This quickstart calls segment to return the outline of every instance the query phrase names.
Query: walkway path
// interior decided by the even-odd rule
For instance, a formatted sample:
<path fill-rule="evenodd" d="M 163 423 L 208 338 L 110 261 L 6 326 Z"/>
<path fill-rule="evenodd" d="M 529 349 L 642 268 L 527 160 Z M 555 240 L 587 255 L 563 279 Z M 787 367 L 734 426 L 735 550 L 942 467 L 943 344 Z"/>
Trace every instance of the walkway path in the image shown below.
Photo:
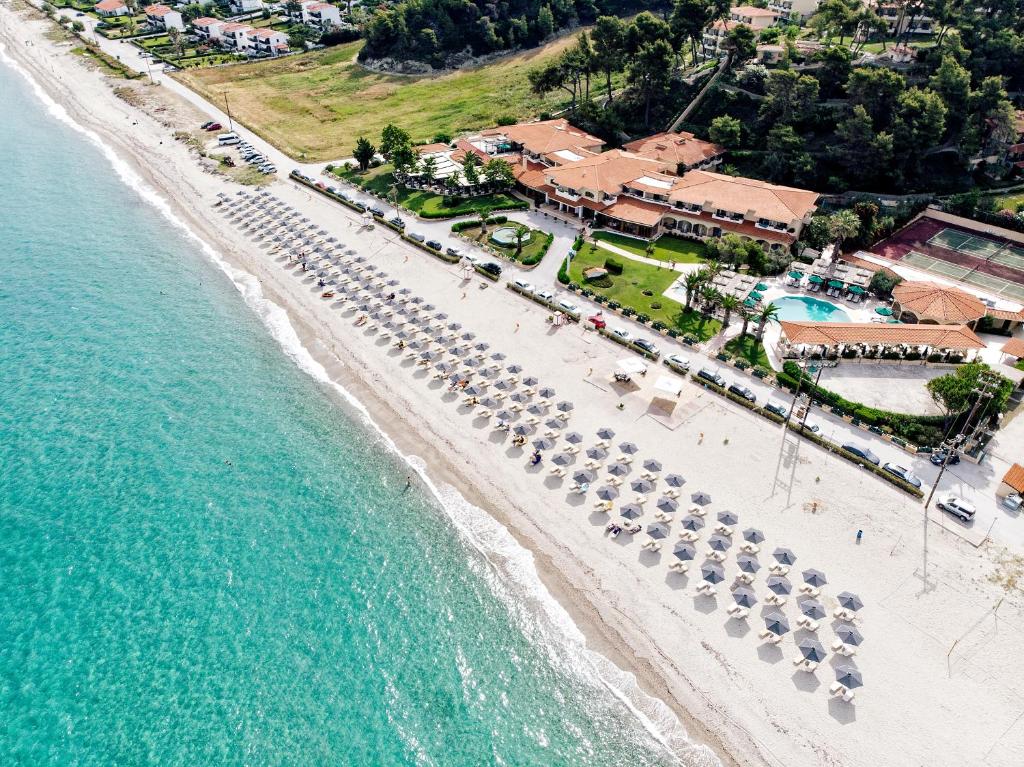
<path fill-rule="evenodd" d="M 603 240 L 594 240 L 593 242 L 599 247 L 621 256 L 628 258 L 632 260 L 661 268 L 671 269 L 682 274 L 687 274 L 698 270 L 704 265 L 700 263 L 683 263 L 667 261 L 638 255 Z"/>

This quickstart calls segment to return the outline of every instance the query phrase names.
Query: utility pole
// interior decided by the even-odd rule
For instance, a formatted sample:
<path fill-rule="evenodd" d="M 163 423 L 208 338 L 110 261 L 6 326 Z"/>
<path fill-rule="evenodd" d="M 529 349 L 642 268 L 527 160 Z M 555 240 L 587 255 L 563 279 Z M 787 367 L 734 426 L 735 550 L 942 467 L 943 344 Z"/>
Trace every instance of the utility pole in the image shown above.
<path fill-rule="evenodd" d="M 233 132 L 233 124 L 229 101 L 227 92 L 225 91 L 223 95 L 225 100 L 226 112 L 228 118 L 229 124 L 229 131 Z"/>

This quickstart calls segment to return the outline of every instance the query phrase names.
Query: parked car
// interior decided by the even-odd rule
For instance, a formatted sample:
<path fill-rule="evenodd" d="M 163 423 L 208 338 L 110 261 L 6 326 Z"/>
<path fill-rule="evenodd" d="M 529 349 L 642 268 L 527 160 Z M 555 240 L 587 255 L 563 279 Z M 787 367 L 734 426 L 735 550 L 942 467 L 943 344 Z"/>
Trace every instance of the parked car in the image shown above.
<path fill-rule="evenodd" d="M 578 306 L 566 299 L 561 299 L 557 301 L 557 306 L 562 310 L 574 314 L 578 314 L 579 310 Z"/>
<path fill-rule="evenodd" d="M 965 522 L 969 522 L 974 518 L 976 511 L 975 507 L 964 499 L 955 495 L 948 495 L 940 499 L 937 503 L 937 507 L 956 516 Z"/>
<path fill-rule="evenodd" d="M 656 356 L 660 355 L 660 350 L 654 343 L 646 339 L 637 339 L 633 344 L 646 352 L 647 352 Z"/>
<path fill-rule="evenodd" d="M 501 276 L 502 268 L 499 264 L 492 262 L 487 262 L 479 265 L 479 268 L 486 272 L 495 276 Z"/>
<path fill-rule="evenodd" d="M 246 160 L 249 164 L 256 165 L 265 164 L 268 160 L 263 155 L 258 154 L 254 155 L 250 155 Z"/>
<path fill-rule="evenodd" d="M 430 248 L 437 251 L 441 251 L 443 247 L 442 243 L 438 241 L 434 240 L 427 240 L 426 245 Z"/>
<path fill-rule="evenodd" d="M 425 236 L 419 233 L 408 233 L 408 238 L 416 242 L 423 243 L 425 242 Z"/>
<path fill-rule="evenodd" d="M 452 247 L 448 247 L 445 251 L 447 255 L 458 258 L 460 258 L 464 255 L 456 248 Z"/>
<path fill-rule="evenodd" d="M 222 130 L 222 125 L 218 122 L 211 122 L 203 129 L 209 132 L 220 130 Z"/>
<path fill-rule="evenodd" d="M 389 219 L 388 223 L 395 227 L 400 229 L 404 229 L 406 225 L 404 221 L 400 217 L 396 216 L 390 219 Z"/>
<path fill-rule="evenodd" d="M 877 466 L 881 463 L 880 459 L 869 450 L 868 448 L 860 446 L 854 443 L 847 443 L 842 445 L 842 449 Z"/>
<path fill-rule="evenodd" d="M 372 214 L 379 217 L 383 218 L 385 214 L 383 210 L 376 206 L 370 206 L 366 208 Z"/>
<path fill-rule="evenodd" d="M 665 359 L 666 364 L 675 369 L 684 373 L 689 370 L 690 365 L 690 361 L 686 358 L 678 354 L 673 353 L 668 355 Z"/>
<path fill-rule="evenodd" d="M 887 462 L 883 466 L 883 470 L 920 489 L 922 483 L 920 479 L 913 475 L 910 470 L 902 466 Z"/>
<path fill-rule="evenodd" d="M 947 451 L 943 450 L 939 450 L 931 454 L 930 459 L 931 463 L 940 467 L 945 462 L 949 465 L 957 465 L 961 460 L 958 452 L 954 451 L 949 457 L 947 462 Z"/>
<path fill-rule="evenodd" d="M 554 302 L 554 294 L 547 290 L 536 290 L 535 295 L 543 300 L 550 302 Z"/>
<path fill-rule="evenodd" d="M 263 165 L 258 168 L 261 172 L 267 175 L 276 174 L 277 170 L 275 166 L 269 163 Z"/>
<path fill-rule="evenodd" d="M 764 409 L 782 418 L 787 418 L 788 410 L 785 406 L 779 403 L 769 401 L 769 402 L 764 405 Z"/>
<path fill-rule="evenodd" d="M 756 402 L 756 397 L 750 388 L 734 383 L 728 387 L 728 391 L 747 400 L 752 403 Z"/>
<path fill-rule="evenodd" d="M 723 388 L 726 386 L 726 380 L 715 371 L 707 368 L 702 368 L 697 374 L 698 377 Z"/>
<path fill-rule="evenodd" d="M 215 124 L 214 121 L 207 121 L 201 125 L 201 130 L 206 130 L 210 129 L 211 126 Z"/>
<path fill-rule="evenodd" d="M 607 323 L 602 316 L 598 314 L 588 317 L 588 321 L 593 324 L 596 329 L 601 329 L 605 328 Z"/>
<path fill-rule="evenodd" d="M 534 286 L 525 280 L 521 278 L 517 278 L 513 280 L 513 285 L 517 287 L 522 291 L 526 293 L 531 294 L 535 292 Z"/>
<path fill-rule="evenodd" d="M 617 337 L 626 341 L 632 341 L 632 335 L 625 329 L 620 327 L 616 327 L 610 329 L 611 334 Z"/>

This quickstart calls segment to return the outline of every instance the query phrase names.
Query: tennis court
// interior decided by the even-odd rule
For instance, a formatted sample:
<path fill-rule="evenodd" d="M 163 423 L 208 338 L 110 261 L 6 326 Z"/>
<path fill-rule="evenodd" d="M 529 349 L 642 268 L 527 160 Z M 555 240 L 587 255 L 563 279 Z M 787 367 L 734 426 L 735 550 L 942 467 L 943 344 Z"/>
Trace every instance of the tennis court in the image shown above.
<path fill-rule="evenodd" d="M 992 261 L 1024 272 L 1024 248 L 1012 245 L 1008 245 L 982 237 L 946 227 L 927 240 L 929 244 Z"/>
<path fill-rule="evenodd" d="M 987 291 L 1014 301 L 1024 302 L 1024 286 L 999 277 L 955 264 L 914 251 L 911 251 L 902 257 L 901 262 L 918 269 L 947 277 L 955 280 L 974 285 Z"/>

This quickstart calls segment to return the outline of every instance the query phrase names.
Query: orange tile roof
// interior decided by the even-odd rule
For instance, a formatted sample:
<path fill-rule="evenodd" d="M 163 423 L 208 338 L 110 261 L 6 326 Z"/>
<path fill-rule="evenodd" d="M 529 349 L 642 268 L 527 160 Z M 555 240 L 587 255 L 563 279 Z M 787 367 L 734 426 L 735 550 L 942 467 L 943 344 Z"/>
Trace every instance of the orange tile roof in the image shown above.
<path fill-rule="evenodd" d="M 760 8 L 753 6 L 737 6 L 731 9 L 731 14 L 741 16 L 757 17 L 764 16 L 779 17 L 780 13 L 764 8 Z"/>
<path fill-rule="evenodd" d="M 691 170 L 677 180 L 669 197 L 672 202 L 679 201 L 700 205 L 710 201 L 716 206 L 737 213 L 753 210 L 757 216 L 785 223 L 795 219 L 803 219 L 816 209 L 817 192 L 776 185 L 758 180 L 731 176 L 699 170 Z"/>
<path fill-rule="evenodd" d="M 1024 311 L 1005 310 L 986 308 L 985 315 L 995 319 L 1017 321 L 1024 321 Z"/>
<path fill-rule="evenodd" d="M 698 139 L 691 133 L 679 132 L 677 133 L 660 133 L 624 144 L 623 149 L 647 158 L 656 160 L 662 163 L 668 172 L 674 173 L 678 164 L 688 167 L 696 165 L 723 154 L 726 150 L 719 145 Z"/>
<path fill-rule="evenodd" d="M 808 322 L 780 321 L 783 336 L 791 343 L 796 344 L 835 346 L 845 344 L 879 344 L 887 346 L 905 345 L 912 346 L 926 346 L 939 349 L 980 349 L 986 346 L 973 331 L 962 325 L 944 325 Z"/>
<path fill-rule="evenodd" d="M 219 20 L 215 18 L 209 17 L 201 17 L 194 20 L 193 23 L 194 26 L 206 26 L 211 24 L 220 23 L 224 23 Z"/>
<path fill-rule="evenodd" d="M 1018 492 L 1024 492 L 1024 466 L 1014 463 L 1004 476 L 1002 482 L 1008 485 Z"/>
<path fill-rule="evenodd" d="M 235 22 L 226 24 L 223 29 L 224 32 L 232 32 L 244 30 L 250 30 L 253 28 L 249 25 Z"/>
<path fill-rule="evenodd" d="M 95 5 L 96 10 L 111 11 L 126 7 L 124 0 L 103 0 Z"/>
<path fill-rule="evenodd" d="M 623 196 L 604 210 L 603 214 L 626 222 L 649 226 L 654 226 L 658 224 L 667 211 L 665 206 Z"/>
<path fill-rule="evenodd" d="M 976 297 L 956 288 L 928 281 L 907 281 L 899 284 L 892 291 L 893 299 L 899 303 L 901 308 L 912 312 L 920 318 L 929 318 L 948 324 L 970 322 L 985 316 L 987 310 L 984 304 Z"/>
<path fill-rule="evenodd" d="M 277 30 L 269 29 L 258 29 L 253 31 L 252 36 L 265 40 L 268 40 L 278 36 L 285 36 L 284 33 Z"/>
<path fill-rule="evenodd" d="M 1002 347 L 1001 351 L 1005 354 L 1019 358 L 1024 358 L 1024 339 L 1016 338 L 1012 338 Z"/>
<path fill-rule="evenodd" d="M 162 16 L 169 13 L 173 10 L 165 5 L 155 4 L 145 7 L 144 12 L 149 16 Z"/>
<path fill-rule="evenodd" d="M 592 149 L 597 152 L 605 145 L 602 139 L 584 132 L 574 127 L 564 117 L 552 120 L 517 124 L 484 130 L 481 134 L 487 136 L 505 136 L 513 142 L 521 145 L 534 154 L 543 155 L 562 150 L 571 150 Z"/>
<path fill-rule="evenodd" d="M 428 154 L 446 151 L 450 148 L 448 144 L 438 142 L 440 143 L 434 143 L 423 145 L 414 146 L 413 149 L 417 154 Z"/>
<path fill-rule="evenodd" d="M 642 176 L 659 173 L 659 165 L 655 160 L 643 158 L 617 149 L 547 170 L 547 175 L 555 184 L 577 190 L 584 189 L 614 195 L 621 193 L 623 185 Z"/>

